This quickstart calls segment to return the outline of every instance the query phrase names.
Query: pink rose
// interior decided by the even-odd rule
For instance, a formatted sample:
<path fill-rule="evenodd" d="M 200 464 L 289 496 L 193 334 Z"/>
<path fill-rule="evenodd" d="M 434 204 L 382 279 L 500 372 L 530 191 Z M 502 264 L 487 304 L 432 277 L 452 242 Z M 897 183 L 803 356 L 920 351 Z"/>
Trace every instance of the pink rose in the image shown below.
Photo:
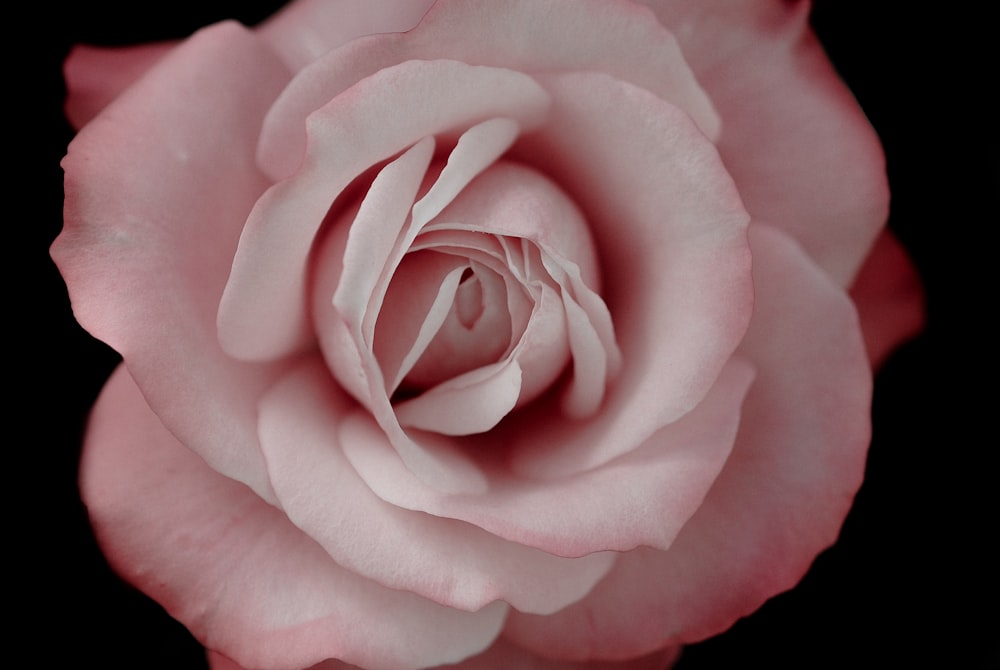
<path fill-rule="evenodd" d="M 559 661 L 635 660 L 635 667 L 663 667 L 686 644 L 718 633 L 800 578 L 818 552 L 833 542 L 860 481 L 869 434 L 870 366 L 919 325 L 918 297 L 905 256 L 882 231 L 887 200 L 879 143 L 807 28 L 808 3 L 575 0 L 384 0 L 352 3 L 300 0 L 254 30 L 222 22 L 182 42 L 115 51 L 78 48 L 67 64 L 70 117 L 81 129 L 66 158 L 66 227 L 53 248 L 81 324 L 124 356 L 90 418 L 81 485 L 100 542 L 116 570 L 160 602 L 209 648 L 215 668 L 304 668 L 329 658 L 371 668 L 427 667 L 462 661 L 474 667 L 564 667 Z"/>

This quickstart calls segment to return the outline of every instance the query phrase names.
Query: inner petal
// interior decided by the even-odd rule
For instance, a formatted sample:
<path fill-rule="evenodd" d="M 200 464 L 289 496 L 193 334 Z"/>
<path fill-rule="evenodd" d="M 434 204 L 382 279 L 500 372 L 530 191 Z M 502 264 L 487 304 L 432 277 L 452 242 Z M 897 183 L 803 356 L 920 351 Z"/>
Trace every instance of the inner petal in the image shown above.
<path fill-rule="evenodd" d="M 483 287 L 475 272 L 471 268 L 463 272 L 455 298 L 455 315 L 463 327 L 470 330 L 474 327 L 482 313 L 484 308 Z"/>
<path fill-rule="evenodd" d="M 473 263 L 464 269 L 465 281 L 458 277 L 457 285 L 451 293 L 452 301 L 434 336 L 406 374 L 402 384 L 403 390 L 425 389 L 470 370 L 496 362 L 509 348 L 512 336 L 512 326 L 506 298 L 507 288 L 504 281 L 494 272 Z M 407 275 L 400 276 L 398 272 L 393 284 L 410 284 Z M 430 252 L 412 255 L 445 255 Z"/>

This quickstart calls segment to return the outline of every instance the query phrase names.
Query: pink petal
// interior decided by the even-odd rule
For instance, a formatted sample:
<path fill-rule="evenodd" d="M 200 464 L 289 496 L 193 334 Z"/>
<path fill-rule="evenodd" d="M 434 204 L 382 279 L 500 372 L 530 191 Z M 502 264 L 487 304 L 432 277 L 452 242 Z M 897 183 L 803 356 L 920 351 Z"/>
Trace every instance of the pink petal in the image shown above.
<path fill-rule="evenodd" d="M 655 670 L 669 670 L 681 655 L 682 647 L 670 647 L 641 658 L 618 662 L 585 662 L 581 664 L 569 661 L 555 661 L 546 659 L 517 647 L 501 637 L 497 642 L 484 652 L 459 663 L 442 666 L 436 670 Z M 210 666 L 212 670 L 244 670 L 240 666 L 216 653 L 209 651 Z M 355 667 L 337 661 L 325 661 L 307 670 L 359 670 Z"/>
<path fill-rule="evenodd" d="M 203 30 L 176 48 L 78 134 L 63 163 L 66 173 L 65 227 L 51 251 L 68 285 L 76 317 L 95 336 L 119 350 L 147 398 L 169 429 L 222 473 L 248 484 L 263 497 L 270 495 L 254 430 L 256 398 L 278 371 L 269 366 L 247 365 L 230 360 L 218 347 L 214 316 L 244 219 L 267 183 L 254 165 L 253 149 L 263 114 L 288 77 L 284 66 L 250 33 L 236 24 L 226 23 Z"/>
<path fill-rule="evenodd" d="M 467 451 L 481 455 L 481 464 L 489 485 L 475 495 L 447 495 L 424 484 L 406 468 L 379 427 L 364 414 L 351 415 L 341 426 L 341 440 L 345 455 L 375 494 L 394 505 L 468 522 L 511 541 L 563 556 L 582 556 L 602 550 L 625 551 L 642 544 L 667 549 L 689 516 L 694 513 L 729 455 L 739 422 L 739 408 L 754 373 L 744 361 L 732 360 L 704 400 L 683 418 L 662 428 L 642 446 L 600 468 L 553 481 L 539 481 L 514 477 L 502 464 L 503 447 L 510 437 L 502 428 L 464 441 Z M 543 407 L 539 413 L 543 418 L 534 422 L 532 413 L 510 419 L 544 430 L 550 408 Z"/>
<path fill-rule="evenodd" d="M 500 602 L 472 614 L 441 606 L 413 594 L 385 588 L 337 565 L 315 542 L 293 526 L 279 510 L 264 502 L 244 486 L 217 473 L 172 437 L 148 407 L 123 366 L 107 384 L 90 421 L 81 473 L 81 489 L 99 540 L 114 568 L 162 604 L 170 614 L 184 623 L 204 644 L 245 667 L 296 670 L 333 656 L 364 667 L 408 668 L 454 662 L 486 648 L 495 637 L 508 608 Z"/>
<path fill-rule="evenodd" d="M 681 417 L 704 397 L 742 337 L 751 312 L 750 256 L 746 238 L 747 216 L 715 150 L 684 113 L 642 89 L 600 74 L 581 73 L 541 78 L 554 101 L 550 122 L 540 131 L 525 138 L 515 156 L 538 166 L 567 192 L 586 215 L 604 270 L 602 295 L 612 317 L 624 364 L 599 414 L 589 421 L 559 427 L 542 438 L 534 425 L 514 435 L 513 467 L 524 476 L 554 478 L 600 465 L 638 445 L 664 425 Z"/>
<path fill-rule="evenodd" d="M 244 670 L 244 668 L 225 656 L 211 650 L 207 650 L 207 659 L 211 670 Z M 315 664 L 306 670 L 359 670 L 357 666 L 332 659 Z"/>
<path fill-rule="evenodd" d="M 878 139 L 846 86 L 841 82 L 808 25 L 809 3 L 774 0 L 641 0 L 652 7 L 663 23 L 678 34 L 685 56 L 721 115 L 723 132 L 717 145 L 752 218 L 776 225 L 796 238 L 822 267 L 843 286 L 848 286 L 888 215 L 888 194 L 883 158 Z"/>
<path fill-rule="evenodd" d="M 642 86 L 686 110 L 709 137 L 717 135 L 718 120 L 711 103 L 694 78 L 673 36 L 662 28 L 645 9 L 631 4 L 601 0 L 551 0 L 541 3 L 530 0 L 439 0 L 415 29 L 403 35 L 389 35 L 356 41 L 315 61 L 298 75 L 269 114 L 261 140 L 260 161 L 266 172 L 276 179 L 292 174 L 306 152 L 305 120 L 313 111 L 360 80 L 384 68 L 413 59 L 452 59 L 474 65 L 487 65 L 529 72 L 560 70 L 594 70 L 609 73 Z"/>
<path fill-rule="evenodd" d="M 862 478 L 868 441 L 871 380 L 856 313 L 842 290 L 788 237 L 774 229 L 754 225 L 751 229 L 757 302 L 753 321 L 741 350 L 758 367 L 758 376 L 747 397 L 735 450 L 708 496 L 666 552 L 643 548 L 620 557 L 611 573 L 583 600 L 547 618 L 512 613 L 505 634 L 528 649 L 574 660 L 593 656 L 615 658 L 647 652 L 665 645 L 696 641 L 718 633 L 800 579 L 818 553 L 834 542 Z"/>
<path fill-rule="evenodd" d="M 343 269 L 330 298 L 331 306 L 349 329 L 362 356 L 371 350 L 374 340 L 374 331 L 390 279 L 416 235 L 410 213 L 434 152 L 433 137 L 425 137 L 380 172 L 365 195 L 357 215 L 351 223 L 341 261 Z M 385 392 L 383 387 L 370 392 L 375 393 Z M 336 359 L 327 354 L 333 363 Z"/>
<path fill-rule="evenodd" d="M 413 207 L 413 217 L 422 226 L 434 218 L 477 176 L 490 166 L 507 151 L 521 132 L 521 126 L 510 118 L 494 117 L 477 125 L 462 133 L 455 147 L 449 155 L 448 162 L 431 188 Z"/>
<path fill-rule="evenodd" d="M 474 612 L 499 598 L 525 611 L 549 613 L 581 598 L 607 572 L 614 560 L 614 553 L 593 554 L 579 559 L 561 558 L 501 539 L 471 524 L 401 509 L 376 497 L 342 455 L 340 443 L 348 434 L 340 429 L 359 409 L 333 384 L 320 360 L 312 359 L 300 366 L 277 385 L 261 404 L 261 438 L 273 485 L 283 510 L 295 524 L 318 542 L 339 565 L 388 587 L 414 593 L 452 607 Z"/>
<path fill-rule="evenodd" d="M 677 646 L 660 650 L 643 657 L 620 661 L 585 661 L 581 663 L 570 661 L 551 660 L 520 648 L 502 637 L 484 652 L 460 663 L 440 670 L 669 670 L 681 655 L 681 647 Z M 229 670 L 224 668 L 213 668 L 213 670 Z"/>
<path fill-rule="evenodd" d="M 461 263 L 464 268 L 457 278 L 458 285 L 444 308 L 449 311 L 441 317 L 438 330 L 425 340 L 418 341 L 398 368 L 396 383 L 389 386 L 392 393 L 405 378 L 408 389 L 425 389 L 470 370 L 499 361 L 511 346 L 513 333 L 506 282 L 497 272 L 459 254 L 460 249 L 449 252 L 408 254 L 408 258 L 423 261 L 428 257 L 450 258 L 452 264 Z M 413 327 L 400 322 L 404 319 L 413 318 L 405 305 L 422 304 L 425 300 L 414 294 L 420 287 L 418 276 L 404 270 L 407 263 L 405 257 L 393 282 L 379 318 L 379 328 L 386 328 L 384 339 L 391 342 Z M 383 366 L 385 360 L 376 348 L 376 355 Z M 393 305 L 388 299 L 395 293 L 399 295 Z M 463 310 L 476 310 L 469 315 L 463 316 Z M 465 280 L 461 278 L 465 272 L 473 273 Z M 376 328 L 376 340 L 381 331 Z M 445 263 L 439 260 L 432 265 Z"/>
<path fill-rule="evenodd" d="M 925 321 L 922 286 L 915 269 L 905 251 L 891 232 L 886 231 L 881 234 L 853 283 L 850 293 L 858 308 L 867 349 L 872 366 L 877 369 L 897 346 L 911 338 L 923 329 Z"/>
<path fill-rule="evenodd" d="M 462 275 L 470 266 L 466 259 L 446 254 L 430 253 L 409 253 L 402 259 L 394 280 L 389 283 L 382 309 L 375 328 L 372 348 L 386 381 L 386 393 L 392 394 L 422 356 L 441 328 L 452 309 Z M 453 361 L 449 356 L 440 363 L 443 368 Z M 456 363 L 459 369 L 469 369 L 462 360 Z M 445 370 L 445 378 L 453 376 L 455 371 Z"/>
<path fill-rule="evenodd" d="M 299 70 L 331 50 L 359 37 L 376 33 L 397 32 L 408 30 L 415 26 L 434 0 L 379 0 L 375 2 L 368 0 L 295 0 L 258 27 L 258 32 L 281 56 L 293 71 Z"/>
<path fill-rule="evenodd" d="M 400 423 L 403 427 L 429 431 L 442 435 L 466 435 L 486 432 L 494 427 L 514 408 L 521 394 L 522 382 L 522 369 L 515 358 L 464 373 L 432 388 L 413 398 L 396 404 L 394 409 Z"/>
<path fill-rule="evenodd" d="M 293 178 L 277 184 L 260 199 L 247 221 L 219 313 L 220 334 L 231 354 L 250 359 L 270 359 L 291 353 L 309 342 L 310 332 L 305 306 L 308 252 L 331 205 L 346 187 L 363 172 L 428 136 L 466 127 L 488 116 L 508 116 L 530 127 L 544 115 L 548 102 L 546 94 L 530 77 L 513 71 L 472 67 L 461 63 L 412 61 L 380 71 L 329 102 L 311 115 L 309 123 L 309 154 Z M 407 109 L 407 115 L 398 115 L 401 108 Z"/>
<path fill-rule="evenodd" d="M 80 45 L 73 48 L 64 64 L 64 75 L 67 87 L 66 114 L 74 128 L 79 129 L 91 120 L 175 46 L 178 42 L 160 42 L 127 47 L 109 48 Z"/>

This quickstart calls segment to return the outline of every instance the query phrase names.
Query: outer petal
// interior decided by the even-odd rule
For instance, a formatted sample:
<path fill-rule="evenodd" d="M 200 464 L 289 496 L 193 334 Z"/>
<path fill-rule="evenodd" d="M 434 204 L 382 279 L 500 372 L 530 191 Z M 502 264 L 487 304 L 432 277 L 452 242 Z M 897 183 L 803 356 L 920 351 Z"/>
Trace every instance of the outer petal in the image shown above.
<path fill-rule="evenodd" d="M 547 618 L 513 613 L 504 634 L 533 651 L 565 658 L 623 658 L 671 644 L 689 643 L 716 634 L 759 607 L 768 598 L 796 584 L 816 555 L 834 541 L 861 480 L 869 436 L 870 374 L 854 308 L 844 294 L 789 238 L 773 229 L 757 226 L 751 228 L 758 302 L 742 351 L 759 367 L 759 376 L 746 401 L 736 447 L 705 501 L 666 552 L 643 548 L 621 556 L 610 574 L 584 600 Z"/>
<path fill-rule="evenodd" d="M 300 0 L 296 0 L 259 26 L 259 33 L 281 56 L 293 71 L 301 69 L 330 50 L 359 37 L 375 33 L 400 32 L 413 28 L 435 0 Z"/>
<path fill-rule="evenodd" d="M 436 670 L 669 670 L 680 656 L 682 647 L 669 647 L 644 657 L 621 662 L 587 663 L 582 664 L 570 661 L 555 661 L 543 658 L 522 649 L 501 638 L 485 652 L 462 662 L 441 667 Z M 211 670 L 244 670 L 239 665 L 215 652 L 208 652 Z M 335 661 L 325 661 L 307 670 L 359 670 L 354 666 Z"/>
<path fill-rule="evenodd" d="M 63 163 L 66 173 L 65 227 L 51 251 L 68 285 L 76 317 L 91 333 L 120 352 L 157 413 L 182 440 L 223 473 L 247 483 L 261 495 L 270 495 L 255 437 L 254 402 L 276 371 L 270 367 L 237 363 L 223 354 L 216 339 L 215 314 L 239 235 L 249 210 L 267 183 L 254 166 L 253 149 L 263 114 L 289 76 L 267 47 L 239 25 L 226 22 L 201 31 L 171 53 L 76 136 Z"/>
<path fill-rule="evenodd" d="M 384 68 L 412 59 L 453 59 L 472 65 L 486 65 L 530 72 L 583 70 L 604 72 L 646 88 L 686 111 L 710 138 L 718 134 L 718 118 L 708 97 L 695 80 L 673 35 L 662 28 L 644 8 L 621 0 L 439 0 L 416 29 L 404 35 L 389 35 L 357 41 L 324 57 L 300 72 L 269 115 L 261 140 L 260 155 L 262 168 L 275 179 L 289 176 L 300 162 L 307 146 L 303 120 L 313 111 L 360 80 Z"/>
<path fill-rule="evenodd" d="M 669 670 L 681 654 L 681 646 L 669 647 L 638 658 L 617 662 L 591 662 L 579 663 L 571 661 L 552 660 L 523 649 L 502 637 L 486 651 L 461 663 L 437 670 Z"/>
<path fill-rule="evenodd" d="M 67 86 L 66 114 L 73 127 L 79 129 L 96 116 L 122 92 L 164 56 L 168 51 L 176 46 L 177 42 L 160 42 L 120 48 L 105 48 L 82 45 L 75 47 L 70 53 L 64 65 L 64 74 Z"/>
<path fill-rule="evenodd" d="M 922 290 L 919 278 L 906 252 L 892 234 L 886 230 L 879 238 L 851 287 L 851 295 L 858 308 L 869 357 L 874 368 L 878 368 L 885 359 L 898 345 L 914 336 L 923 329 L 925 319 Z"/>
<path fill-rule="evenodd" d="M 413 28 L 434 0 L 381 0 L 377 2 L 362 0 L 298 0 L 289 4 L 279 12 L 255 29 L 293 71 L 297 71 L 329 50 L 367 34 L 404 31 Z M 176 40 L 125 47 L 107 48 L 80 44 L 71 51 L 64 66 L 68 91 L 66 113 L 72 125 L 79 130 L 176 45 Z"/>
<path fill-rule="evenodd" d="M 723 131 L 717 145 L 753 219 L 770 222 L 795 237 L 815 260 L 842 286 L 848 286 L 887 217 L 889 197 L 879 141 L 848 89 L 835 72 L 807 24 L 810 2 L 771 0 L 641 0 L 652 7 L 662 22 L 677 34 L 686 57 L 721 115 Z"/>
<path fill-rule="evenodd" d="M 437 605 L 414 594 L 387 589 L 338 566 L 317 544 L 293 526 L 284 515 L 240 484 L 218 474 L 172 437 L 149 409 L 124 367 L 120 367 L 106 386 L 91 418 L 81 470 L 81 488 L 99 539 L 114 568 L 162 604 L 208 647 L 219 650 L 243 666 L 273 670 L 297 670 L 333 656 L 364 667 L 407 668 L 454 662 L 487 647 L 495 637 L 507 608 L 500 602 L 472 614 Z M 378 635 L 378 644 L 371 644 L 372 635 Z"/>

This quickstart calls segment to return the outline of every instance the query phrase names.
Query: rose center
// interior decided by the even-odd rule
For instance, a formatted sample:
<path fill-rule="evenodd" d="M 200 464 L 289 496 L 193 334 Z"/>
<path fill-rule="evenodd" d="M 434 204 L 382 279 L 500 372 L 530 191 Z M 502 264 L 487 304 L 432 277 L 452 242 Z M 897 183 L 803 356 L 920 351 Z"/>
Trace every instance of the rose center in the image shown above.
<path fill-rule="evenodd" d="M 406 255 L 391 282 L 375 330 L 374 352 L 386 378 L 400 374 L 401 370 L 393 370 L 394 353 L 404 332 L 417 330 L 410 358 L 415 360 L 395 391 L 396 396 L 408 396 L 469 371 L 497 361 L 509 347 L 513 333 L 505 284 L 496 272 L 462 256 L 434 250 L 419 250 Z M 415 315 L 410 312 L 416 305 L 427 305 L 427 310 Z M 419 328 L 414 328 L 413 318 L 419 320 Z"/>
<path fill-rule="evenodd" d="M 620 360 L 608 311 L 596 291 L 598 283 L 596 255 L 583 214 L 555 184 L 532 168 L 500 159 L 469 178 L 457 176 L 450 161 L 444 168 L 433 164 L 426 141 L 412 147 L 381 169 L 358 208 L 343 212 L 314 257 L 318 270 L 313 315 L 323 353 L 341 385 L 382 418 L 379 423 L 455 435 L 490 431 L 506 414 L 538 397 L 559 380 L 573 363 L 562 390 L 566 412 L 574 416 L 587 416 L 597 410 Z M 393 419 L 376 408 L 390 405 Z"/>

